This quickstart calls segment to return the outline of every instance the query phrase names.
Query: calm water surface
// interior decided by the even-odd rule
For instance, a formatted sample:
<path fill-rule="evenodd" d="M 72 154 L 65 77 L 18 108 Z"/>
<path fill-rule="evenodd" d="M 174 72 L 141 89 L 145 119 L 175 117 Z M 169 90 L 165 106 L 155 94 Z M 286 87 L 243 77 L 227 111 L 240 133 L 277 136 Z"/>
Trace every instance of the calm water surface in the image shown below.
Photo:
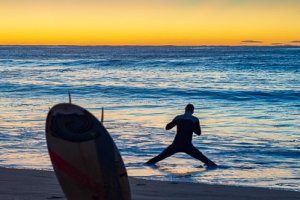
<path fill-rule="evenodd" d="M 84 107 L 100 118 L 102 105 L 105 109 L 105 125 L 111 134 L 120 150 L 130 175 L 150 179 L 211 183 L 279 188 L 300 191 L 300 48 L 294 47 L 112 47 L 16 46 L 0 46 L 0 166 L 21 168 L 52 169 L 47 152 L 44 129 L 47 112 L 54 104 L 68 101 L 67 91 L 72 90 L 73 102 Z M 175 130 L 165 132 L 164 127 L 176 115 L 181 114 L 186 103 L 193 103 L 196 108 L 195 115 L 201 119 L 203 136 L 194 136 L 193 143 L 207 156 L 221 166 L 217 170 L 206 170 L 201 163 L 184 154 L 178 154 L 159 163 L 156 169 L 144 166 L 143 163 L 160 152 L 172 142 Z"/>

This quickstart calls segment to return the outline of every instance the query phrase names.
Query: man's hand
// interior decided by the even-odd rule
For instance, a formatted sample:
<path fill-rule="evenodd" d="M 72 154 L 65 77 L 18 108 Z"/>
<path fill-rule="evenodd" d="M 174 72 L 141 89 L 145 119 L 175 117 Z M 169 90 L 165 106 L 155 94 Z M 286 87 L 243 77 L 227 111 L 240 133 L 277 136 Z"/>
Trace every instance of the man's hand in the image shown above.
<path fill-rule="evenodd" d="M 168 130 L 172 129 L 173 127 L 177 125 L 177 122 L 175 117 L 171 122 L 166 125 L 165 129 Z"/>

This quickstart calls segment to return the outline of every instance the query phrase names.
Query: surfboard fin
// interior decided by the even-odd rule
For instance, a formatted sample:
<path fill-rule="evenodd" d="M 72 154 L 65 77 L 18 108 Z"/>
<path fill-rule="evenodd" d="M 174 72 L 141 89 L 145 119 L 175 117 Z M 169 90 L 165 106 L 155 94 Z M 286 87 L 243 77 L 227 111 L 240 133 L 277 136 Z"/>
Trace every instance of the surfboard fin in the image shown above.
<path fill-rule="evenodd" d="M 104 121 L 104 108 L 102 106 L 101 119 L 101 123 L 105 122 Z"/>
<path fill-rule="evenodd" d="M 70 90 L 68 90 L 69 102 L 70 105 L 72 102 Z"/>

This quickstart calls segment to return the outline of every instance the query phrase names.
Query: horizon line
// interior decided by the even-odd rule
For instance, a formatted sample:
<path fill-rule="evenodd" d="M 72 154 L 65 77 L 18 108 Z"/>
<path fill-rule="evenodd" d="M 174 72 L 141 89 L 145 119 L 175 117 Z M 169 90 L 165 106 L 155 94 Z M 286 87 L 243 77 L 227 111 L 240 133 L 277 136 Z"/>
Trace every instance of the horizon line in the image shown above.
<path fill-rule="evenodd" d="M 114 45 L 100 44 L 93 45 L 83 44 L 0 44 L 0 47 L 7 46 L 53 46 L 78 47 L 169 47 L 167 46 L 172 47 L 300 47 L 300 44 L 272 44 L 258 45 L 248 44 L 250 45 L 245 44 L 229 45 L 167 45 L 169 44 L 153 45 L 148 44 L 142 45 L 134 44 L 122 45 L 118 45 L 112 44 Z"/>

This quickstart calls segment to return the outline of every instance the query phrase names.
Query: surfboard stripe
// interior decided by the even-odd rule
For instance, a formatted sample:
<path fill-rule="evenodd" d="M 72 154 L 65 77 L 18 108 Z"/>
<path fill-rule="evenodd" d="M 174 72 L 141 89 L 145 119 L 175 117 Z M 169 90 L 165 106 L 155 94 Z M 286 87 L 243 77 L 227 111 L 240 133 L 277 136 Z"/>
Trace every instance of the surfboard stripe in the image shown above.
<path fill-rule="evenodd" d="M 79 183 L 84 185 L 90 189 L 92 191 L 103 198 L 107 198 L 106 192 L 103 190 L 104 186 L 101 185 L 94 182 L 85 174 L 73 166 L 62 158 L 56 153 L 51 149 L 49 147 L 49 154 L 52 162 L 54 166 L 61 170 L 74 179 Z"/>

